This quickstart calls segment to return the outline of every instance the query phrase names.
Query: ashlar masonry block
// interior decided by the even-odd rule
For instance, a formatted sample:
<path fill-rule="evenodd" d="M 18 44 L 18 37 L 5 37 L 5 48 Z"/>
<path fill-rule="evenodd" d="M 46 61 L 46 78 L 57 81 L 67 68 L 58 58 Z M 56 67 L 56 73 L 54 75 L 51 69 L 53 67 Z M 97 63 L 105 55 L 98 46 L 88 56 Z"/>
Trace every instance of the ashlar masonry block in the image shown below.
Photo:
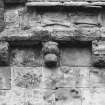
<path fill-rule="evenodd" d="M 10 90 L 11 88 L 11 68 L 9 67 L 0 67 L 0 90 Z"/>
<path fill-rule="evenodd" d="M 69 105 L 67 104 L 74 105 L 81 105 L 82 104 L 81 101 L 82 103 L 81 98 L 81 93 L 80 89 L 72 88 L 59 88 L 58 90 L 57 88 L 55 95 L 56 105 Z"/>
<path fill-rule="evenodd" d="M 104 87 L 102 88 L 87 88 L 81 89 L 82 101 L 82 105 L 100 105 L 105 104 L 104 95 L 105 97 L 105 88 Z"/>
<path fill-rule="evenodd" d="M 101 68 L 90 68 L 89 79 L 90 82 L 89 83 L 91 88 L 96 88 L 94 87 L 99 88 L 104 88 L 105 86 L 105 69 L 103 68 L 99 69 Z"/>
<path fill-rule="evenodd" d="M 13 81 L 12 85 L 13 87 L 17 87 L 27 89 L 41 89 L 42 87 L 42 68 L 40 67 L 32 68 L 34 67 L 14 67 L 13 70 L 14 72 L 13 77 Z"/>

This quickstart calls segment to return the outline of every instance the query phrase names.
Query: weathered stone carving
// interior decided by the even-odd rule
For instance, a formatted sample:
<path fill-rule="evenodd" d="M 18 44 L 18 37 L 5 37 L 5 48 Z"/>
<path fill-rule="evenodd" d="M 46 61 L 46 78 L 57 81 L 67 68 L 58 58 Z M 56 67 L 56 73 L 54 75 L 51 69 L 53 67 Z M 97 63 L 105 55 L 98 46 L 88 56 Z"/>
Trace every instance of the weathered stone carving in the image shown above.
<path fill-rule="evenodd" d="M 45 65 L 47 65 L 49 67 L 54 67 L 58 65 L 59 61 L 59 51 L 58 44 L 56 42 L 48 41 L 49 42 L 45 42 L 43 45 L 43 49 L 41 50 L 43 50 L 44 60 Z"/>
<path fill-rule="evenodd" d="M 98 40 L 100 41 L 97 40 L 95 41 L 93 41 L 92 44 L 92 57 L 94 66 L 103 67 L 105 67 L 105 41 Z"/>
<path fill-rule="evenodd" d="M 49 67 L 55 67 L 57 65 L 58 59 L 56 55 L 54 54 L 48 54 L 44 56 L 44 60 L 45 64 Z"/>
<path fill-rule="evenodd" d="M 9 63 L 9 46 L 8 42 L 0 42 L 0 66 L 8 65 Z"/>
<path fill-rule="evenodd" d="M 58 45 L 56 42 L 49 41 L 49 42 L 44 43 L 43 48 L 44 46 L 43 50 L 44 54 L 51 53 L 57 54 L 58 55 L 59 54 L 59 50 Z"/>

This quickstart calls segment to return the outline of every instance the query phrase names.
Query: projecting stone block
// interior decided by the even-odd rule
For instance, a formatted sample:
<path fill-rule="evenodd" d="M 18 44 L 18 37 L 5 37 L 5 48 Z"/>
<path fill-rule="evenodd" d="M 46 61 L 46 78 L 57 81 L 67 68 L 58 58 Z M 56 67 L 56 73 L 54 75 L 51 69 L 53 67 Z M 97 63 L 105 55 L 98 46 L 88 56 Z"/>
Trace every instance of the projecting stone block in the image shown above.
<path fill-rule="evenodd" d="M 20 24 L 19 19 L 19 10 L 21 10 L 21 8 L 11 9 L 8 8 L 5 12 L 4 14 L 5 22 L 5 29 L 14 30 L 15 30 L 20 27 L 19 24 Z"/>
<path fill-rule="evenodd" d="M 105 41 L 98 40 L 100 41 L 97 40 L 95 41 L 93 41 L 92 44 L 92 61 L 94 66 L 101 67 L 105 67 Z"/>
<path fill-rule="evenodd" d="M 54 54 L 59 55 L 59 52 L 58 43 L 50 41 L 49 41 L 43 44 L 43 52 L 45 55 L 49 53 L 50 53 Z"/>
<path fill-rule="evenodd" d="M 8 42 L 0 42 L 0 65 L 2 66 L 6 65 L 9 65 L 9 46 Z"/>
<path fill-rule="evenodd" d="M 46 66 L 47 65 L 49 67 L 56 67 L 58 63 L 58 57 L 54 54 L 48 54 L 44 56 L 44 61 Z"/>

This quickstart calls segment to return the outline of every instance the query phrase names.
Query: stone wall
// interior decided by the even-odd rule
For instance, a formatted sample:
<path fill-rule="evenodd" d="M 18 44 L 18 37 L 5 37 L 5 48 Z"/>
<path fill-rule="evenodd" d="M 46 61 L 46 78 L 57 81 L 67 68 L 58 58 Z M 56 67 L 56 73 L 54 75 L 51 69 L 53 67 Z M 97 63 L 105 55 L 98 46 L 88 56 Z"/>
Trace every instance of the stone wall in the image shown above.
<path fill-rule="evenodd" d="M 105 0 L 68 0 L 4 0 L 0 0 L 0 63 L 0 105 L 63 105 L 104 105 L 105 103 L 104 99 L 105 95 L 105 42 L 104 38 L 105 28 L 105 9 Z"/>

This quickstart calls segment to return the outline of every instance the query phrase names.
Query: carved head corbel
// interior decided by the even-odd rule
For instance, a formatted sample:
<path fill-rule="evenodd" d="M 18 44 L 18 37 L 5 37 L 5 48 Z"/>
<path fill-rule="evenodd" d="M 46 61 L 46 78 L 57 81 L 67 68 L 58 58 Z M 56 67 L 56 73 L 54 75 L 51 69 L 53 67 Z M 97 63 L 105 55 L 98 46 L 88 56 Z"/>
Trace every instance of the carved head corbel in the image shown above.
<path fill-rule="evenodd" d="M 54 67 L 58 66 L 59 62 L 59 54 L 60 52 L 58 47 L 58 43 L 57 42 L 49 41 L 44 43 L 43 44 L 43 50 L 42 48 L 44 61 L 45 66 L 50 67 Z"/>

